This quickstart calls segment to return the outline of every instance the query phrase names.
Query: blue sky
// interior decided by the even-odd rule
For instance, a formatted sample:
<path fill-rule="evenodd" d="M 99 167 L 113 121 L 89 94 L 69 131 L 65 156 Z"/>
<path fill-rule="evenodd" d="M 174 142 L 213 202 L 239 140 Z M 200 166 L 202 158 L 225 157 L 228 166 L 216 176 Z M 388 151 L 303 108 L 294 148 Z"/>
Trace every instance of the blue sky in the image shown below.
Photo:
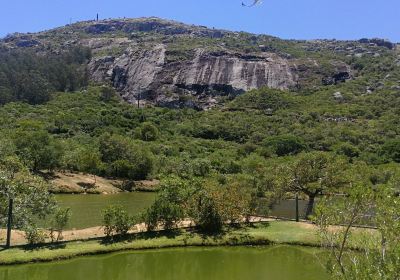
<path fill-rule="evenodd" d="M 400 0 L 264 0 L 263 4 L 252 8 L 243 8 L 240 0 L 97 0 L 1 0 L 0 21 L 0 37 L 13 32 L 34 32 L 68 24 L 71 18 L 73 22 L 88 19 L 93 19 L 98 11 L 100 18 L 156 16 L 196 24 L 225 29 L 273 35 L 283 38 L 304 39 L 326 38 L 347 39 L 357 39 L 365 37 L 378 37 L 388 39 L 394 42 L 400 42 Z"/>

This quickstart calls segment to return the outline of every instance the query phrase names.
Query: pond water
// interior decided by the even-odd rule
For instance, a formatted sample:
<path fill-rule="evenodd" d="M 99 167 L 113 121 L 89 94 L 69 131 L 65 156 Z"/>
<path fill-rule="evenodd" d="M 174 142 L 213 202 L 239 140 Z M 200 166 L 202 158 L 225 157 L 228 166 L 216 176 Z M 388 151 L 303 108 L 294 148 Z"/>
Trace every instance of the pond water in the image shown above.
<path fill-rule="evenodd" d="M 169 280 L 219 279 L 217 280 L 255 279 L 278 280 L 312 280 L 329 279 L 320 261 L 323 252 L 321 250 L 291 246 L 272 246 L 268 247 L 226 247 L 204 248 L 186 248 L 140 251 L 141 252 L 129 252 L 90 257 L 83 257 L 69 261 L 40 264 L 35 264 L 0 267 L 0 280 L 72 280 L 76 279 L 95 280 L 130 280 L 134 279 L 149 280 L 158 279 Z"/>
<path fill-rule="evenodd" d="M 70 207 L 72 215 L 68 227 L 70 229 L 74 228 L 79 229 L 101 225 L 102 223 L 102 210 L 110 205 L 120 205 L 126 209 L 131 215 L 136 215 L 143 211 L 154 202 L 155 193 L 137 192 L 130 193 L 124 193 L 109 195 L 56 195 L 56 199 L 61 207 Z M 285 200 L 275 205 L 270 209 L 269 215 L 293 219 L 295 218 L 295 200 Z M 300 201 L 299 202 L 300 216 L 304 217 L 304 210 L 306 206 L 306 201 Z"/>
<path fill-rule="evenodd" d="M 108 205 L 120 205 L 126 209 L 131 215 L 136 215 L 143 211 L 154 202 L 155 193 L 143 192 L 133 192 L 131 193 L 124 193 L 108 195 L 56 195 L 56 199 L 61 207 L 71 207 L 71 217 L 68 228 L 72 229 L 73 228 L 80 229 L 90 227 L 98 226 L 102 224 L 102 212 Z"/>

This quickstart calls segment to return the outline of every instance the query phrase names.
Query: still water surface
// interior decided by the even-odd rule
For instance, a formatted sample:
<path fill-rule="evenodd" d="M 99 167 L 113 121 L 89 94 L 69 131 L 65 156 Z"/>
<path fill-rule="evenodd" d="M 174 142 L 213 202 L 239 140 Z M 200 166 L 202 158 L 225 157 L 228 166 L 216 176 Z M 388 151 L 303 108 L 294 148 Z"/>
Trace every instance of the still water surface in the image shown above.
<path fill-rule="evenodd" d="M 110 205 L 120 205 L 126 209 L 131 215 L 136 215 L 143 211 L 154 202 L 155 193 L 137 192 L 132 193 L 124 193 L 109 195 L 56 195 L 56 198 L 61 207 L 70 207 L 72 215 L 68 227 L 70 229 L 74 228 L 79 229 L 101 225 L 102 223 L 102 210 Z M 294 219 L 295 217 L 295 200 L 285 200 L 276 205 L 273 206 L 268 215 Z M 304 210 L 306 206 L 306 201 L 299 201 L 300 214 L 304 216 Z"/>
<path fill-rule="evenodd" d="M 291 246 L 271 246 L 269 247 L 227 247 L 205 248 L 187 248 L 141 251 L 142 252 L 129 252 L 100 256 L 79 258 L 71 261 L 3 267 L 0 267 L 0 279 L 5 280 L 73 280 L 77 279 L 88 280 L 159 280 L 191 280 L 204 279 L 211 280 L 215 279 L 222 280 L 256 279 L 275 280 L 314 280 L 329 279 L 320 262 L 322 251 L 314 249 Z"/>
<path fill-rule="evenodd" d="M 73 228 L 80 229 L 102 225 L 102 212 L 108 205 L 120 205 L 128 211 L 132 215 L 136 215 L 140 213 L 153 203 L 155 197 L 155 193 L 143 192 L 134 192 L 132 193 L 124 193 L 108 195 L 56 195 L 56 199 L 61 207 L 67 207 L 71 208 L 71 217 L 68 228 Z"/>

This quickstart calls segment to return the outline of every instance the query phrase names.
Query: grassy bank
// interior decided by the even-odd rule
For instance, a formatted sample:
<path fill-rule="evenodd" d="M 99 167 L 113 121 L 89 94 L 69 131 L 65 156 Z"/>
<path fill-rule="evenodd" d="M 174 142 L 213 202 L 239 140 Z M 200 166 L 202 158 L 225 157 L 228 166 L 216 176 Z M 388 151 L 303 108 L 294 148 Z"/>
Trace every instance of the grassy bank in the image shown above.
<path fill-rule="evenodd" d="M 181 230 L 174 232 L 145 233 L 132 235 L 122 240 L 113 243 L 107 242 L 103 239 L 84 241 L 80 241 L 70 242 L 52 245 L 39 246 L 34 248 L 22 247 L 17 247 L 0 251 L 0 265 L 15 264 L 19 264 L 33 262 L 42 262 L 72 258 L 78 256 L 100 254 L 126 250 L 134 250 L 190 246 L 214 246 L 247 245 L 286 244 L 314 246 L 318 246 L 319 244 L 316 227 L 305 223 L 300 223 L 281 221 L 275 221 L 269 223 L 255 224 L 254 226 L 243 228 L 228 228 L 225 232 L 218 235 L 204 235 L 193 230 Z"/>

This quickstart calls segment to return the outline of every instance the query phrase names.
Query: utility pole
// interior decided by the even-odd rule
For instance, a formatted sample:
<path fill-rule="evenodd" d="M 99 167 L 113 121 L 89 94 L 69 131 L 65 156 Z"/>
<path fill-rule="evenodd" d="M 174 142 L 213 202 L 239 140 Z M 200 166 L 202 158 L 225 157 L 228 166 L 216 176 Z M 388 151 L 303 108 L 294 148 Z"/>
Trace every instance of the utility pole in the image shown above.
<path fill-rule="evenodd" d="M 296 199 L 295 197 L 296 203 L 296 222 L 299 222 L 299 200 L 298 193 L 296 193 Z"/>
<path fill-rule="evenodd" d="M 99 19 L 99 14 L 97 13 L 96 20 L 98 23 Z"/>
<path fill-rule="evenodd" d="M 12 217 L 13 203 L 13 199 L 11 198 L 9 199 L 8 214 L 7 232 L 7 235 L 6 248 L 10 248 L 11 243 L 11 239 L 12 221 Z"/>

